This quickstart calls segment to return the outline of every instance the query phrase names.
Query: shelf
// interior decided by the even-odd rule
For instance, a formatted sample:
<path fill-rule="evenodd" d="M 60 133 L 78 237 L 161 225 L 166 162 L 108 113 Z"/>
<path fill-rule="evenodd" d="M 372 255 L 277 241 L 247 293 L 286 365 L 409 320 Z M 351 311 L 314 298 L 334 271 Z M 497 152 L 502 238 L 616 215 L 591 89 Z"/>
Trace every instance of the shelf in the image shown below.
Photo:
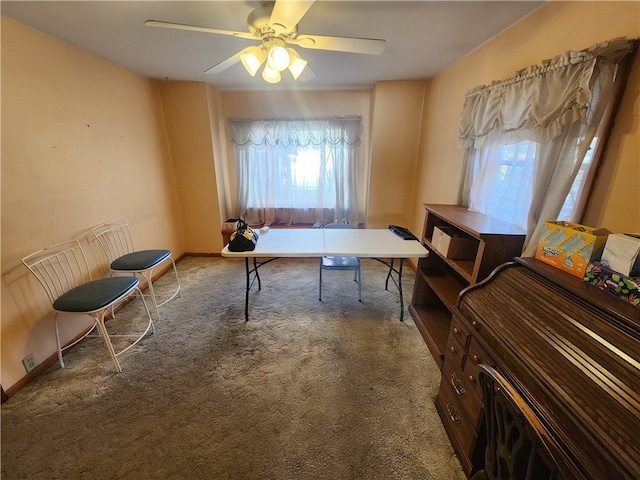
<path fill-rule="evenodd" d="M 465 207 L 457 205 L 427 204 L 423 204 L 424 208 L 430 213 L 441 220 L 441 224 L 453 226 L 465 232 L 473 237 L 481 237 L 485 235 L 514 236 L 523 236 L 527 233 L 520 228 L 507 222 L 482 214 L 478 212 L 470 211 Z"/>
<path fill-rule="evenodd" d="M 435 267 L 420 269 L 421 278 L 423 278 L 447 308 L 457 303 L 457 298 L 460 291 L 468 286 L 468 283 L 462 281 L 459 277 L 455 276 L 450 273 Z"/>
<path fill-rule="evenodd" d="M 496 267 L 512 260 L 521 254 L 525 233 L 517 227 L 476 212 L 470 212 L 466 207 L 453 205 L 424 205 L 426 211 L 422 242 L 429 251 L 429 257 L 419 259 L 414 286 L 412 302 L 409 306 L 409 311 L 424 341 L 442 373 L 442 381 L 435 403 L 449 437 L 466 474 L 470 475 L 474 467 L 481 463 L 482 449 L 476 449 L 477 435 L 477 422 L 480 417 L 481 403 L 474 392 L 462 401 L 453 391 L 450 384 L 453 374 L 466 383 L 470 374 L 465 363 L 472 341 L 467 341 L 468 337 L 475 334 L 471 325 L 457 320 L 451 325 L 461 291 L 487 278 Z M 461 350 L 451 351 L 446 349 L 451 330 L 458 334 L 464 332 L 464 344 Z M 441 240 L 441 250 L 452 256 L 468 258 L 473 260 L 461 260 L 449 258 L 434 247 L 433 238 Z M 436 227 L 449 237 L 434 236 Z M 479 358 L 489 357 L 477 349 Z M 472 393 L 473 386 L 465 385 L 465 389 Z M 459 239 L 456 246 L 451 243 L 455 238 Z"/>
<path fill-rule="evenodd" d="M 442 305 L 422 305 L 410 304 L 409 311 L 416 325 L 436 362 L 438 363 L 438 367 L 441 369 L 443 365 L 451 318 L 451 315 L 448 309 Z"/>
<path fill-rule="evenodd" d="M 498 265 L 507 262 L 520 255 L 525 233 L 517 227 L 476 212 L 470 212 L 466 207 L 454 205 L 424 205 L 426 211 L 422 242 L 430 253 L 428 257 L 419 260 L 410 311 L 419 330 L 434 358 L 442 367 L 452 315 L 451 307 L 457 305 L 459 292 L 487 277 Z M 448 258 L 438 251 L 431 242 L 436 228 L 451 233 L 451 237 L 463 237 L 474 241 L 462 243 L 464 250 L 455 254 L 474 260 L 460 260 Z"/>
<path fill-rule="evenodd" d="M 445 257 L 439 252 L 434 248 L 430 241 L 425 239 L 425 241 L 423 242 L 431 254 L 435 254 L 440 258 L 452 268 L 468 282 L 472 284 L 472 280 L 474 271 L 475 261 L 471 260 L 459 260 L 447 258 Z"/>

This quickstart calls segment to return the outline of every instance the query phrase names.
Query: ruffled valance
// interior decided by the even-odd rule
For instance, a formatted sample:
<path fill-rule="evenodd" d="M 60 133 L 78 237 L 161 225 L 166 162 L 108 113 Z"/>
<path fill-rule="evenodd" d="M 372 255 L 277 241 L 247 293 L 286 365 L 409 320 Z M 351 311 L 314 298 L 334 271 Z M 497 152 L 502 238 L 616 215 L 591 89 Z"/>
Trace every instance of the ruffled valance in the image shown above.
<path fill-rule="evenodd" d="M 293 147 L 303 148 L 342 144 L 347 145 L 359 145 L 361 130 L 361 116 L 347 116 L 343 117 L 297 119 L 271 119 L 259 120 L 232 118 L 228 120 L 228 124 L 231 142 L 237 148 L 267 145 L 272 147 L 277 146 L 284 148 Z"/>
<path fill-rule="evenodd" d="M 635 40 L 617 39 L 601 43 L 582 51 L 568 51 L 541 64 L 528 67 L 513 74 L 509 79 L 474 88 L 466 94 L 459 125 L 458 144 L 460 148 L 472 147 L 481 148 L 493 144 L 508 144 L 527 140 L 537 142 L 544 142 L 559 135 L 564 127 L 578 121 L 584 124 L 588 115 L 594 81 L 600 69 L 613 69 L 618 61 L 633 49 Z"/>

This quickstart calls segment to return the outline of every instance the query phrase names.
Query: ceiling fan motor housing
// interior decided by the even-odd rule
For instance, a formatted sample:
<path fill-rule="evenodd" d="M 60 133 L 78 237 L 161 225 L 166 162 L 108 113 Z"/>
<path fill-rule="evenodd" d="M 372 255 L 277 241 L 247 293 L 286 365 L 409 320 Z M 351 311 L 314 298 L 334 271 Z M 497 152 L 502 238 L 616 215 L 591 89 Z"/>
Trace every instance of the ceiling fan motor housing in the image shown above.
<path fill-rule="evenodd" d="M 250 33 L 259 38 L 272 37 L 288 39 L 295 38 L 298 29 L 297 24 L 291 32 L 284 26 L 276 23 L 271 25 L 270 21 L 274 5 L 274 3 L 267 3 L 262 6 L 250 12 L 247 18 L 247 23 Z"/>

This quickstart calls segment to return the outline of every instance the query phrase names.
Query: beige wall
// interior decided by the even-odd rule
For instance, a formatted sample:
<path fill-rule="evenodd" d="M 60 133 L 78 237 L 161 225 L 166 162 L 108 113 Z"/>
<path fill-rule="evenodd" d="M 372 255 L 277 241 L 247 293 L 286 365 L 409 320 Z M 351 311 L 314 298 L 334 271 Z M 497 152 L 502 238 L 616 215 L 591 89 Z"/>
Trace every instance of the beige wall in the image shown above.
<path fill-rule="evenodd" d="M 206 84 L 190 82 L 159 82 L 166 127 L 173 161 L 185 241 L 185 249 L 187 253 L 204 254 L 219 253 L 223 246 L 220 231 L 221 220 L 218 208 L 218 192 L 213 153 L 212 134 L 210 126 L 209 107 Z"/>
<path fill-rule="evenodd" d="M 586 48 L 596 43 L 618 37 L 640 38 L 640 2 L 557 2 L 553 1 L 546 4 L 518 23 L 491 40 L 429 81 L 426 89 L 420 151 L 416 179 L 412 228 L 421 232 L 424 219 L 423 203 L 457 203 L 463 152 L 457 148 L 457 127 L 464 94 L 475 86 L 506 78 L 516 71 L 566 51 Z M 585 219 L 586 224 L 608 228 L 613 231 L 640 231 L 640 153 L 639 112 L 640 58 L 635 62 L 606 156 L 607 167 L 603 171 L 595 195 Z"/>
<path fill-rule="evenodd" d="M 1 45 L 2 121 L 1 130 L 2 178 L 2 227 L 1 384 L 7 390 L 26 374 L 21 361 L 30 352 L 39 364 L 56 351 L 49 305 L 42 288 L 33 282 L 20 260 L 23 256 L 52 244 L 79 237 L 88 251 L 90 262 L 99 274 L 106 269 L 106 260 L 85 235 L 91 227 L 104 221 L 127 218 L 138 248 L 169 247 L 177 257 L 185 251 L 173 169 L 163 123 L 161 103 L 156 85 L 151 81 L 2 17 Z M 82 328 L 74 320 L 63 331 L 64 340 L 73 337 Z"/>
<path fill-rule="evenodd" d="M 411 204 L 413 196 L 414 178 L 418 151 L 425 81 L 406 81 L 404 82 L 379 82 L 373 90 L 371 133 L 371 149 L 369 187 L 369 199 L 367 207 L 367 228 L 386 228 L 389 224 L 408 225 L 411 218 Z"/>

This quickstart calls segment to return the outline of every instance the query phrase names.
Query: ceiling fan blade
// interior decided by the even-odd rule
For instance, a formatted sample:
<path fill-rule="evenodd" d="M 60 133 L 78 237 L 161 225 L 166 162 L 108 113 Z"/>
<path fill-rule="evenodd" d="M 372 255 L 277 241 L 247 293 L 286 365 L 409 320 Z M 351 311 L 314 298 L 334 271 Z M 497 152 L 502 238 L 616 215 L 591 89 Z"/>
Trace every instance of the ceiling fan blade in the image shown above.
<path fill-rule="evenodd" d="M 199 26 L 162 21 L 154 20 L 145 20 L 145 25 L 149 26 L 165 28 L 200 32 L 218 34 L 233 36 L 253 40 L 261 40 L 261 39 L 247 32 L 243 32 L 219 29 L 208 27 Z"/>
<path fill-rule="evenodd" d="M 299 22 L 313 4 L 315 0 L 276 0 L 269 22 L 272 26 L 277 25 L 282 26 L 287 33 L 293 31 Z"/>
<path fill-rule="evenodd" d="M 217 64 L 211 67 L 204 72 L 206 74 L 214 74 L 219 73 L 223 71 L 237 63 L 241 60 L 240 56 L 252 47 L 249 47 L 242 50 L 228 58 Z"/>
<path fill-rule="evenodd" d="M 287 39 L 287 43 L 296 44 L 303 48 L 348 52 L 353 53 L 375 55 L 379 55 L 384 51 L 386 44 L 386 40 L 376 39 L 325 36 L 314 35 L 299 35 L 294 39 Z"/>

